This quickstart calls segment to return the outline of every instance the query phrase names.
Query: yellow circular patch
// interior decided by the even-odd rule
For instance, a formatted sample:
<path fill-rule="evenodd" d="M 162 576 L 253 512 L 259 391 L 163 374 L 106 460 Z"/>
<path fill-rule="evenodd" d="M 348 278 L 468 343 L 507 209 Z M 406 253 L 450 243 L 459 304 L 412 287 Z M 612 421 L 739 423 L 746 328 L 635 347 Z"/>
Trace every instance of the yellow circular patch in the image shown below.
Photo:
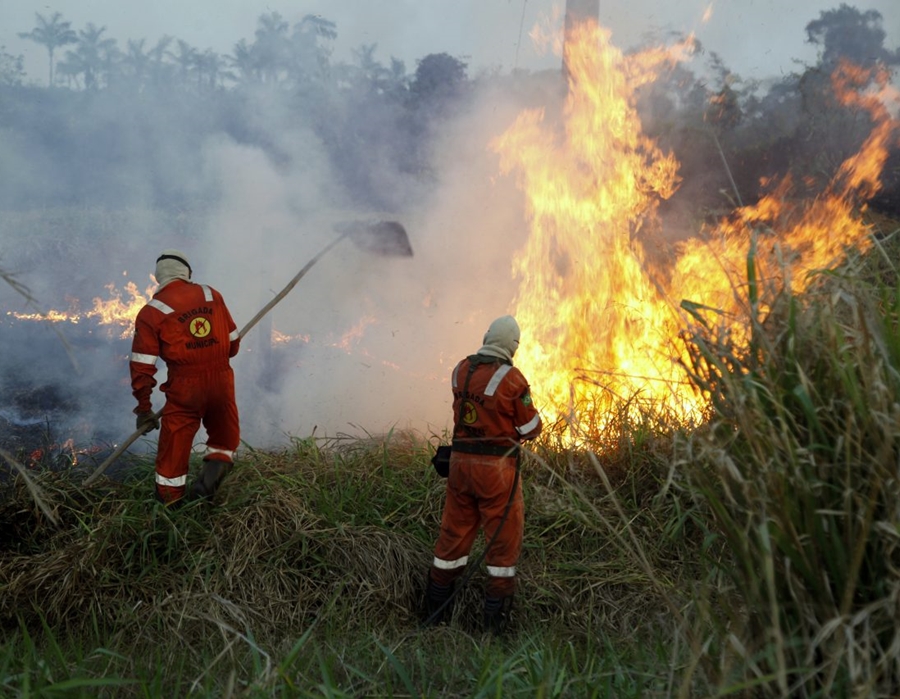
<path fill-rule="evenodd" d="M 193 319 L 190 322 L 190 331 L 193 336 L 199 338 L 203 338 L 209 335 L 211 331 L 211 322 L 206 318 L 201 316 Z"/>
<path fill-rule="evenodd" d="M 465 401 L 462 407 L 462 421 L 466 424 L 470 425 L 476 422 L 478 415 L 474 404 L 470 401 Z"/>

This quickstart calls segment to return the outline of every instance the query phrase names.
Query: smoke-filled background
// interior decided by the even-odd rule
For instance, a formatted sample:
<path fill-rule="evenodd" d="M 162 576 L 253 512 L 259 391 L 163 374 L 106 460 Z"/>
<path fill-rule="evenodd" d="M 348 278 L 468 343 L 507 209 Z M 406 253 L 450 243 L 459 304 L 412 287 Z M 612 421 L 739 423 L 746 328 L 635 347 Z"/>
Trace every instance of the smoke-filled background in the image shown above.
<path fill-rule="evenodd" d="M 132 301 L 127 284 L 146 296 L 158 251 L 175 246 L 189 254 L 196 279 L 222 291 L 240 328 L 330 240 L 340 222 L 394 220 L 406 227 L 414 257 L 381 258 L 344 242 L 327 254 L 246 339 L 234 364 L 244 440 L 254 448 L 279 444 L 291 436 L 380 433 L 395 427 L 441 433 L 450 422 L 449 372 L 460 357 L 477 349 L 490 319 L 511 311 L 516 294 L 528 293 L 511 273 L 512 257 L 529 235 L 523 198 L 513 177 L 501 177 L 492 144 L 525 108 L 559 112 L 566 86 L 558 49 L 566 7 L 547 2 L 258 3 L 148 3 L 58 2 L 52 5 L 12 1 L 0 7 L 0 265 L 14 283 L 0 283 L 0 424 L 45 427 L 59 438 L 118 441 L 134 429 L 128 373 L 129 328 L 90 314 L 94 299 Z M 813 99 L 822 74 L 841 55 L 895 67 L 900 61 L 900 6 L 891 0 L 843 5 L 822 2 L 690 3 L 600 3 L 599 18 L 623 49 L 671 41 L 693 32 L 698 43 L 694 55 L 640 95 L 647 130 L 681 161 L 682 187 L 663 212 L 677 236 L 698 212 L 728 209 L 734 185 L 752 202 L 761 179 L 853 151 L 860 137 Z M 723 171 L 721 154 L 703 134 L 710 97 L 717 97 L 720 138 L 736 172 Z M 873 205 L 896 209 L 896 182 Z M 53 310 L 62 316 L 57 323 L 24 317 Z M 832 138 L 834 150 L 823 154 L 823 137 Z"/>

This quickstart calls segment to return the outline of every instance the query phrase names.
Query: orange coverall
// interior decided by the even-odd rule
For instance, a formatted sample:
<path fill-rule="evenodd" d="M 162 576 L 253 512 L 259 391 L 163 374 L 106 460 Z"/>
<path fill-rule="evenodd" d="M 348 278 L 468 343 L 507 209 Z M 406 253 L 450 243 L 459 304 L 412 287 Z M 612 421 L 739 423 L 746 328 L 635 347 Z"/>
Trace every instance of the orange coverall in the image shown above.
<path fill-rule="evenodd" d="M 239 332 L 220 293 L 211 287 L 176 278 L 159 290 L 137 314 L 130 366 L 132 390 L 137 402 L 136 415 L 152 411 L 151 394 L 156 384 L 157 361 L 160 357 L 167 366 L 168 375 L 160 390 L 167 396 L 163 409 L 156 462 L 156 491 L 162 502 L 172 502 L 184 496 L 190 456 L 194 438 L 202 422 L 208 436 L 207 448 L 203 458 L 231 463 L 240 440 L 239 419 L 235 398 L 233 371 L 228 360 L 239 352 Z"/>
<path fill-rule="evenodd" d="M 484 355 L 473 355 L 461 361 L 452 373 L 453 408 L 456 419 L 448 480 L 440 533 L 436 543 L 430 577 L 438 585 L 451 585 L 464 571 L 480 526 L 489 542 L 493 537 L 506 509 L 517 470 L 517 444 L 538 436 L 542 427 L 541 419 L 531 400 L 529 385 L 521 372 L 510 364 Z M 524 503 L 519 480 L 509 512 L 499 534 L 485 556 L 488 576 L 485 592 L 488 597 L 501 598 L 512 596 L 515 591 L 515 567 L 521 552 L 524 527 Z M 473 370 L 466 383 L 470 365 Z"/>

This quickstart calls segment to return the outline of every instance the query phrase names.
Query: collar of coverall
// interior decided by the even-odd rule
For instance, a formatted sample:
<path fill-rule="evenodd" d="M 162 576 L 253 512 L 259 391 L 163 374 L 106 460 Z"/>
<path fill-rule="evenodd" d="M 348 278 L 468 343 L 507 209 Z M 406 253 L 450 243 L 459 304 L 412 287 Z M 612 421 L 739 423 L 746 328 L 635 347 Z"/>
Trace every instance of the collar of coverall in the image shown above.
<path fill-rule="evenodd" d="M 494 363 L 499 359 L 501 362 L 512 365 L 512 359 L 504 348 L 491 345 L 485 345 L 480 348 L 477 353 L 469 358 L 471 363 Z"/>

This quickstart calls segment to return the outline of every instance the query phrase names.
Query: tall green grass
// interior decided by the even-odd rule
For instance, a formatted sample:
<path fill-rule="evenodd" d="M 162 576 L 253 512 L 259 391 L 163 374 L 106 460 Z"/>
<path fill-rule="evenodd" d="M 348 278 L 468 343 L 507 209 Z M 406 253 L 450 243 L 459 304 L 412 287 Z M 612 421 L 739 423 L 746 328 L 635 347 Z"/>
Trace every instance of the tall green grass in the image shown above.
<path fill-rule="evenodd" d="M 768 314 L 750 314 L 752 341 L 748 347 L 734 346 L 729 334 L 696 313 L 691 339 L 693 381 L 705 391 L 716 409 L 714 420 L 683 443 L 679 456 L 683 497 L 695 505 L 710 542 L 707 561 L 721 575 L 706 595 L 720 600 L 704 611 L 717 645 L 710 657 L 739 683 L 753 683 L 773 696 L 893 696 L 900 690 L 900 636 L 898 632 L 900 500 L 900 288 L 860 274 L 860 260 L 837 272 L 817 271 L 814 286 L 801 298 L 786 293 L 782 284 L 771 290 L 753 276 L 753 259 L 749 260 L 748 308 L 759 309 L 754 291 L 768 295 Z"/>

